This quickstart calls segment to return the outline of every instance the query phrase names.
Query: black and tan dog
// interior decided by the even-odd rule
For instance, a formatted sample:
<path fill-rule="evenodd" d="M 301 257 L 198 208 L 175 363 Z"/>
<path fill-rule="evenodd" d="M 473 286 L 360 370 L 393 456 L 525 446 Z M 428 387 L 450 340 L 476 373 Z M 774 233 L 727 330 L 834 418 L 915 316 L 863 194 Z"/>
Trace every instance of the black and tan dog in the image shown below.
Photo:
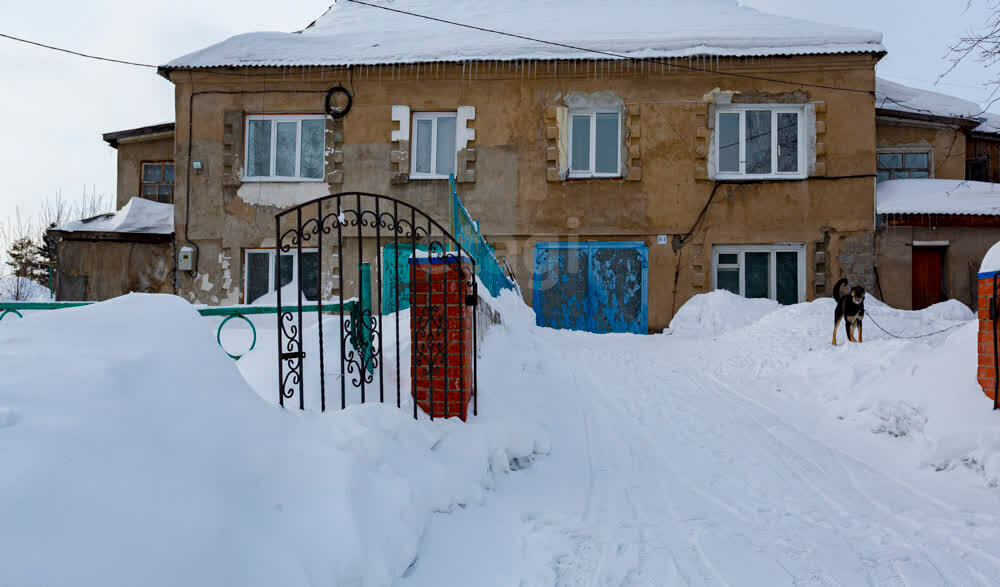
<path fill-rule="evenodd" d="M 834 290 L 834 298 L 836 302 L 834 331 L 833 332 L 833 345 L 837 345 L 837 330 L 844 319 L 845 327 L 849 341 L 854 342 L 863 342 L 863 327 L 865 290 L 862 286 L 854 286 L 847 295 L 841 297 L 840 288 L 848 283 L 848 279 L 842 278 L 836 284 Z M 853 335 L 853 329 L 857 330 L 858 339 L 856 341 Z"/>

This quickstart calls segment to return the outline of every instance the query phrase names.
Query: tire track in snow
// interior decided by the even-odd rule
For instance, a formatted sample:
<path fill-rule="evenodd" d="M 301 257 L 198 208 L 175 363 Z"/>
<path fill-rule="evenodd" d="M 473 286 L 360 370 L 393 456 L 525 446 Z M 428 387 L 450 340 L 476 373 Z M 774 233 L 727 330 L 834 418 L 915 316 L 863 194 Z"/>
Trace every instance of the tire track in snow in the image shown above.
<path fill-rule="evenodd" d="M 912 530 L 926 528 L 928 523 L 916 520 L 897 509 L 891 508 L 861 488 L 857 477 L 844 462 L 849 462 L 877 478 L 888 481 L 921 501 L 952 514 L 958 513 L 957 508 L 930 495 L 897 478 L 888 476 L 860 460 L 839 449 L 830 446 L 805 433 L 794 424 L 786 421 L 770 407 L 737 390 L 716 375 L 710 375 L 718 387 L 742 401 L 760 409 L 789 429 L 794 431 L 813 445 L 821 448 L 846 476 L 853 490 L 871 506 L 887 515 L 886 520 L 905 522 Z M 927 565 L 943 580 L 950 584 L 968 584 L 968 580 L 957 580 L 952 576 L 946 576 L 937 557 L 925 547 L 907 540 L 903 532 L 888 525 L 881 525 L 884 530 L 890 532 L 897 541 L 922 554 Z M 1000 575 L 1000 559 L 951 535 L 949 539 L 952 543 L 958 545 L 965 554 L 974 554 L 993 563 L 992 572 L 994 576 Z M 762 428 L 788 451 L 804 458 L 820 471 L 824 469 L 812 459 L 805 457 L 792 445 L 779 439 L 761 423 Z M 901 570 L 900 580 L 905 581 Z"/>

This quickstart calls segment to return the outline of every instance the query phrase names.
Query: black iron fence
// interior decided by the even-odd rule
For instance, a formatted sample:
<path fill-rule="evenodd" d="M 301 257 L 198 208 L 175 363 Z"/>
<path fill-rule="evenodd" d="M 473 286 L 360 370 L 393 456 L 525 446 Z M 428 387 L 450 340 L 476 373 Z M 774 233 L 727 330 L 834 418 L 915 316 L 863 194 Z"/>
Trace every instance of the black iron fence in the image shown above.
<path fill-rule="evenodd" d="M 322 411 L 327 409 L 330 378 L 335 380 L 341 410 L 354 403 L 394 401 L 399 408 L 413 389 L 413 375 L 430 382 L 430 405 L 443 398 L 446 417 L 449 413 L 450 390 L 466 382 L 469 375 L 463 362 L 465 337 L 449 334 L 449 326 L 465 331 L 466 312 L 456 311 L 429 290 L 418 292 L 408 283 L 413 273 L 426 270 L 428 279 L 435 266 L 445 265 L 455 270 L 434 272 L 434 278 L 442 281 L 443 291 L 453 291 L 458 283 L 473 292 L 469 303 L 475 303 L 475 261 L 440 223 L 409 203 L 379 194 L 351 192 L 326 196 L 283 211 L 275 217 L 277 274 L 282 275 L 282 254 L 302 255 L 303 250 L 317 251 L 316 279 L 304 275 L 304 263 L 293 263 L 296 273 L 289 284 L 278 290 L 278 379 L 280 404 L 285 407 L 287 401 L 303 410 L 307 408 L 306 395 L 315 396 Z M 472 413 L 477 413 L 476 341 L 472 336 Z M 303 313 L 315 303 L 320 320 L 307 333 L 303 328 Z M 418 402 L 413 398 L 413 416 L 418 417 Z M 458 353 L 451 352 L 456 341 L 460 347 Z M 400 257 L 401 249 L 410 255 Z"/>

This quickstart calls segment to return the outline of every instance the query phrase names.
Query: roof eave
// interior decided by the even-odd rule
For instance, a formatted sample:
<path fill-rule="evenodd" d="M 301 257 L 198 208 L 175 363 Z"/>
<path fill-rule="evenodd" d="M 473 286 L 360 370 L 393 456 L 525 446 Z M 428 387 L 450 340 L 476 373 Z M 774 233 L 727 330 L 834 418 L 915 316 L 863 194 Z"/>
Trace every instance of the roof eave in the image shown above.
<path fill-rule="evenodd" d="M 113 148 L 117 149 L 120 142 L 125 142 L 126 139 L 140 139 L 147 136 L 151 138 L 164 135 L 175 132 L 175 123 L 165 123 L 163 124 L 153 125 L 102 134 L 102 139 L 106 142 Z"/>
<path fill-rule="evenodd" d="M 880 108 L 876 108 L 876 117 L 901 119 L 940 124 L 957 127 L 963 130 L 969 131 L 981 125 L 981 121 L 971 118 L 945 116 L 903 111 L 899 110 Z"/>
<path fill-rule="evenodd" d="M 430 59 L 410 61 L 362 61 L 337 63 L 329 62 L 320 62 L 280 64 L 257 61 L 240 64 L 228 63 L 220 63 L 209 65 L 162 65 L 157 68 L 157 73 L 166 79 L 173 81 L 169 75 L 173 72 L 219 70 L 234 70 L 242 68 L 275 69 L 290 67 L 328 67 L 345 68 L 363 66 L 414 65 L 440 63 L 485 62 L 498 60 L 497 58 L 476 56 L 464 58 L 457 57 L 449 59 Z M 763 56 L 774 57 L 857 55 L 871 55 L 879 60 L 888 54 L 881 46 L 877 49 L 852 49 L 840 51 L 824 51 L 790 50 L 783 52 L 779 50 L 763 53 L 749 51 L 745 54 L 727 54 L 726 57 L 745 58 L 749 59 Z M 634 57 L 626 56 L 618 58 L 596 54 L 585 57 L 573 56 L 543 57 L 511 57 L 499 59 L 499 61 L 577 61 L 581 59 L 648 61 L 679 58 L 670 56 Z M 708 57 L 719 56 L 715 53 L 709 52 L 703 55 Z"/>

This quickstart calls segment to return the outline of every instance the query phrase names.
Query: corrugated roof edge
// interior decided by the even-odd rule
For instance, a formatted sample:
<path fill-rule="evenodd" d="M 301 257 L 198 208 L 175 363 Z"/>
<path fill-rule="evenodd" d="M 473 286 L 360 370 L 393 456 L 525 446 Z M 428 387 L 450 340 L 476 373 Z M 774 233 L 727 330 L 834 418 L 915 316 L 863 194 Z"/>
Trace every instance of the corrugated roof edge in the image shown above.
<path fill-rule="evenodd" d="M 891 214 L 897 216 L 926 216 L 930 215 L 935 216 L 1000 216 L 1000 212 L 994 213 L 962 211 L 914 211 L 910 210 L 906 211 L 902 211 L 889 209 L 890 210 L 878 210 L 875 214 Z"/>
<path fill-rule="evenodd" d="M 705 57 L 783 57 L 815 55 L 871 54 L 880 57 L 887 55 L 887 51 L 883 45 L 867 44 L 825 49 L 815 48 L 772 48 L 756 50 L 736 50 L 730 49 L 708 52 L 686 53 L 682 51 L 666 52 L 660 55 L 646 56 L 630 56 L 625 54 L 621 57 L 614 57 L 597 53 L 585 53 L 577 57 L 556 56 L 548 57 L 500 57 L 487 59 L 474 57 L 458 59 L 410 60 L 387 61 L 381 60 L 348 62 L 326 61 L 298 61 L 294 60 L 279 62 L 274 60 L 239 62 L 228 62 L 206 65 L 163 64 L 158 67 L 158 72 L 162 75 L 170 71 L 203 70 L 222 68 L 255 67 L 262 68 L 297 67 L 339 67 L 397 65 L 413 65 L 429 63 L 442 63 L 534 61 L 568 61 L 591 60 L 624 61 L 653 61 L 663 59 L 677 59 Z"/>

